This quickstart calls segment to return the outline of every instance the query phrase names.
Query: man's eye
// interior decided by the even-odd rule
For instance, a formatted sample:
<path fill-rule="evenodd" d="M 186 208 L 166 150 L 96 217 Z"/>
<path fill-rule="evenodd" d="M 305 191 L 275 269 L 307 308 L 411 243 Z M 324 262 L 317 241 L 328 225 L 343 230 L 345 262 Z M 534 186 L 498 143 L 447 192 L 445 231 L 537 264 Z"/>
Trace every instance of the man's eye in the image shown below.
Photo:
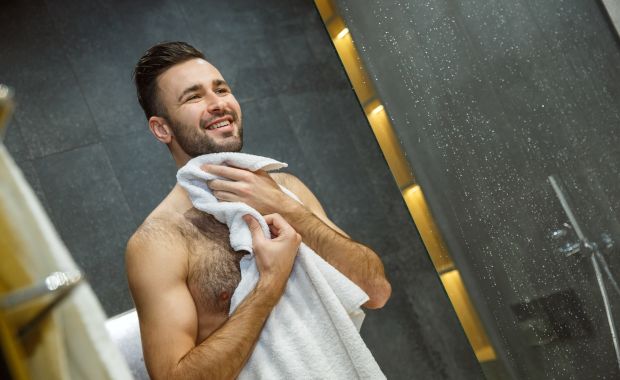
<path fill-rule="evenodd" d="M 190 96 L 188 99 L 187 97 L 187 101 L 193 100 L 199 98 L 199 96 L 197 95 L 194 95 Z"/>
<path fill-rule="evenodd" d="M 214 91 L 219 94 L 226 93 L 228 92 L 228 89 L 224 88 L 218 88 Z"/>

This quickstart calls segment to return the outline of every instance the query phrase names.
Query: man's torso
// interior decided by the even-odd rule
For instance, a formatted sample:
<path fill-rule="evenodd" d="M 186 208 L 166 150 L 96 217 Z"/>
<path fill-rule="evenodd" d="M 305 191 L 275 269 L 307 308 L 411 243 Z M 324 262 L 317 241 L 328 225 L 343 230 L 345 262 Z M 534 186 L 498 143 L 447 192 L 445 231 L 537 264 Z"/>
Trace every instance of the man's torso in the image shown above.
<path fill-rule="evenodd" d="M 188 264 L 187 279 L 186 283 L 196 306 L 198 321 L 197 345 L 205 339 L 227 320 L 232 295 L 239 283 L 241 278 L 239 265 L 240 258 L 247 252 L 236 252 L 231 248 L 229 240 L 229 230 L 226 225 L 216 220 L 213 216 L 193 208 L 185 192 L 177 185 L 161 204 L 148 217 L 145 223 L 164 223 L 171 228 L 175 228 L 180 240 L 179 244 L 185 244 Z M 284 185 L 285 176 L 276 174 L 271 177 L 278 183 Z"/>

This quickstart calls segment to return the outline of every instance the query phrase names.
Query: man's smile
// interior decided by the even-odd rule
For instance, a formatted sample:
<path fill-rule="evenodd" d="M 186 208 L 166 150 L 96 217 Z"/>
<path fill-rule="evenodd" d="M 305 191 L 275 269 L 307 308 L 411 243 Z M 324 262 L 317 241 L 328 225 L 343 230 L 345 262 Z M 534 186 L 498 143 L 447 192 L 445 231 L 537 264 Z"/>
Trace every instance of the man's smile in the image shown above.
<path fill-rule="evenodd" d="M 230 122 L 227 120 L 216 123 L 212 124 L 206 129 L 208 129 L 210 130 L 217 129 L 230 125 Z"/>
<path fill-rule="evenodd" d="M 234 119 L 231 115 L 226 115 L 226 116 L 218 118 L 209 122 L 209 123 L 204 126 L 205 130 L 212 131 L 218 130 L 218 132 L 228 132 L 233 130 L 233 123 Z"/>

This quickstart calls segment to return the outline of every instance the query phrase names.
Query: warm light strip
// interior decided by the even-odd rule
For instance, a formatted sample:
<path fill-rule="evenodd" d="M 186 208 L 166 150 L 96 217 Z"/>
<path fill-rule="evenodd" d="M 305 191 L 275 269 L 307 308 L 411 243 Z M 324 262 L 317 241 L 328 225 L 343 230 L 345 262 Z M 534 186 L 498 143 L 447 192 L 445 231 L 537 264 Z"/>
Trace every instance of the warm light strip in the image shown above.
<path fill-rule="evenodd" d="M 345 27 L 345 28 L 340 31 L 336 37 L 337 39 L 341 39 L 345 37 L 349 32 L 349 29 Z"/>
<path fill-rule="evenodd" d="M 396 181 L 399 188 L 402 189 L 414 182 L 414 179 L 411 170 L 397 137 L 394 132 L 386 112 L 381 112 L 383 109 L 379 102 L 376 100 L 368 104 L 367 109 L 372 111 L 366 111 L 369 123 L 391 171 Z"/>
<path fill-rule="evenodd" d="M 412 185 L 403 190 L 402 194 L 410 213 L 419 232 L 423 242 L 436 269 L 440 274 L 450 270 L 454 269 L 454 263 L 449 255 L 446 247 L 438 232 L 438 229 L 431 214 L 425 199 L 423 192 L 418 185 Z"/>
<path fill-rule="evenodd" d="M 380 105 L 378 106 L 371 111 L 371 115 L 374 115 L 384 110 L 384 106 L 382 105 Z"/>
<path fill-rule="evenodd" d="M 496 354 L 487 337 L 480 320 L 478 317 L 474 307 L 466 290 L 458 270 L 452 270 L 440 275 L 441 280 L 468 339 L 473 348 L 478 361 L 483 362 L 496 360 Z"/>

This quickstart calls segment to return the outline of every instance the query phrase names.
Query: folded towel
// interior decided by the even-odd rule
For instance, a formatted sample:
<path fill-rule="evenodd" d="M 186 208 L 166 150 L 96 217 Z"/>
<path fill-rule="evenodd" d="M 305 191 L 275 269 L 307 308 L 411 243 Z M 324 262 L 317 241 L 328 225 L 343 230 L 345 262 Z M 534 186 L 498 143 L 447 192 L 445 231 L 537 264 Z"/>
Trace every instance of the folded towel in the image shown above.
<path fill-rule="evenodd" d="M 302 242 L 283 295 L 272 311 L 261 333 L 257 343 L 238 379 L 382 379 L 386 378 L 358 333 L 365 315 L 360 307 L 369 297 L 356 285 L 319 256 Z M 258 220 L 266 237 L 270 237 L 269 229 L 262 215 L 246 204 L 239 202 L 218 202 L 204 181 L 219 178 L 199 168 L 205 164 L 226 164 L 254 171 L 260 169 L 268 171 L 288 166 L 269 158 L 239 153 L 226 152 L 205 155 L 190 160 L 177 174 L 178 183 L 186 189 L 195 208 L 213 215 L 217 220 L 229 226 L 231 247 L 235 250 L 244 250 L 250 253 L 242 258 L 240 263 L 241 280 L 231 299 L 231 314 L 256 285 L 260 275 L 252 251 L 252 235 L 242 216 L 249 213 Z M 299 201 L 290 191 L 282 187 L 284 192 Z"/>

